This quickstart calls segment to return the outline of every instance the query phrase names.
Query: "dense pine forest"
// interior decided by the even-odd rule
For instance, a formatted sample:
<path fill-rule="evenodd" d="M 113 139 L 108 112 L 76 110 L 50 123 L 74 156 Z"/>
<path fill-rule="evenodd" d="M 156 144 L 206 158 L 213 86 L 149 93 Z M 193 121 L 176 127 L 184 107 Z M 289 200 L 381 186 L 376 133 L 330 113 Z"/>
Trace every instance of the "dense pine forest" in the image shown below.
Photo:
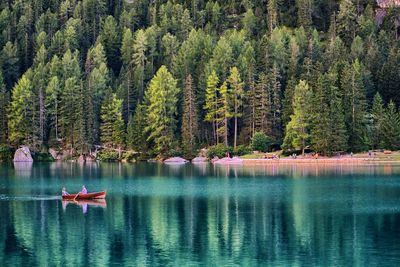
<path fill-rule="evenodd" d="M 98 146 L 144 152 L 150 155 L 182 155 L 190 157 L 196 154 L 199 148 L 216 145 L 232 147 L 233 151 L 246 150 L 254 135 L 263 136 L 270 144 L 269 149 L 300 150 L 307 147 L 326 155 L 339 151 L 357 152 L 372 149 L 400 149 L 400 41 L 400 1 L 346 0 L 181 0 L 2 0 L 0 6 L 0 143 L 3 148 L 28 145 L 33 152 L 47 151 L 50 147 L 67 150 L 76 155 L 87 154 Z"/>

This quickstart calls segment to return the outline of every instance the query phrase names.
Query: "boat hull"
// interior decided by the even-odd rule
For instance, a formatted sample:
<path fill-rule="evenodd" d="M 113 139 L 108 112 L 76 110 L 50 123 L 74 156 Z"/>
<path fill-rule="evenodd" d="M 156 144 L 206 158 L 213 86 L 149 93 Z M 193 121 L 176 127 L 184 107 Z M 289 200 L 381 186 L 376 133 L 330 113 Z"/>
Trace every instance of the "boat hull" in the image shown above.
<path fill-rule="evenodd" d="M 65 200 L 77 200 L 94 199 L 105 199 L 106 195 L 106 192 L 104 191 L 100 191 L 102 192 L 96 192 L 84 194 L 74 194 L 66 195 L 62 196 L 62 199 Z"/>

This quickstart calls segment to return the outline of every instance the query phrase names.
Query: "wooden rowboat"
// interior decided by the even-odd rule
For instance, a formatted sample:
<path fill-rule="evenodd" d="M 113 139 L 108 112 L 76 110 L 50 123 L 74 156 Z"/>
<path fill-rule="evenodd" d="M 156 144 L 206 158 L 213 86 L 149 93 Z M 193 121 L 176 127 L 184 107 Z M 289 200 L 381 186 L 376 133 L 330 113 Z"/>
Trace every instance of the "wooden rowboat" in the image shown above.
<path fill-rule="evenodd" d="M 106 195 L 106 192 L 104 191 L 100 191 L 102 192 L 96 192 L 84 194 L 74 194 L 66 195 L 62 196 L 62 199 L 65 200 L 75 200 L 100 199 L 105 199 Z"/>

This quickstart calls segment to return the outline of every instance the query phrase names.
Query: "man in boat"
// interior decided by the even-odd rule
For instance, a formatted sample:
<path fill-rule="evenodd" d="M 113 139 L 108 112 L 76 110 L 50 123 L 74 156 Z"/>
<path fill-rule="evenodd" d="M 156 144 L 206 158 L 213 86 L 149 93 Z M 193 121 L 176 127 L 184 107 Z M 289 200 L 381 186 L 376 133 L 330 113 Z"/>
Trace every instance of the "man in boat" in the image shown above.
<path fill-rule="evenodd" d="M 87 194 L 87 190 L 84 184 L 82 187 L 82 190 L 78 193 L 83 194 Z"/>
<path fill-rule="evenodd" d="M 69 195 L 69 193 L 67 192 L 65 187 L 63 187 L 62 190 L 62 196 Z"/>

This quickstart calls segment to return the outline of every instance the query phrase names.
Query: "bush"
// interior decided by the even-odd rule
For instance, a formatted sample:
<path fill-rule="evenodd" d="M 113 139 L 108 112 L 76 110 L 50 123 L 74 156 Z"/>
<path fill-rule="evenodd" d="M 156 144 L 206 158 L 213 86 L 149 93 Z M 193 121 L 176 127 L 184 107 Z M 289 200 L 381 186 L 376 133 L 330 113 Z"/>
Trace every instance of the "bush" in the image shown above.
<path fill-rule="evenodd" d="M 137 154 L 130 151 L 126 151 L 128 152 L 124 152 L 122 155 L 123 160 L 127 161 L 128 162 L 135 162 L 136 160 L 136 158 Z"/>
<path fill-rule="evenodd" d="M 241 156 L 243 155 L 250 154 L 252 149 L 247 146 L 243 145 L 240 145 L 235 148 L 237 149 L 235 149 L 233 154 L 237 156 Z"/>
<path fill-rule="evenodd" d="M 37 152 L 32 155 L 33 160 L 39 162 L 51 162 L 55 160 L 53 158 L 49 153 Z"/>
<path fill-rule="evenodd" d="M 210 159 L 215 157 L 216 156 L 220 158 L 221 158 L 225 157 L 228 152 L 231 154 L 233 150 L 232 149 L 231 147 L 227 147 L 223 144 L 217 144 L 219 145 L 209 147 L 207 153 L 207 157 L 210 158 Z"/>
<path fill-rule="evenodd" d="M 119 159 L 118 157 L 119 155 L 117 151 L 102 151 L 98 153 L 98 156 L 101 161 L 118 161 Z"/>
<path fill-rule="evenodd" d="M 252 149 L 256 151 L 267 152 L 269 147 L 273 142 L 273 140 L 268 136 L 264 133 L 260 132 L 256 132 L 253 137 L 252 140 Z"/>
<path fill-rule="evenodd" d="M 4 144 L 0 144 L 0 162 L 5 162 L 10 161 L 12 160 L 14 151 L 8 146 Z"/>

